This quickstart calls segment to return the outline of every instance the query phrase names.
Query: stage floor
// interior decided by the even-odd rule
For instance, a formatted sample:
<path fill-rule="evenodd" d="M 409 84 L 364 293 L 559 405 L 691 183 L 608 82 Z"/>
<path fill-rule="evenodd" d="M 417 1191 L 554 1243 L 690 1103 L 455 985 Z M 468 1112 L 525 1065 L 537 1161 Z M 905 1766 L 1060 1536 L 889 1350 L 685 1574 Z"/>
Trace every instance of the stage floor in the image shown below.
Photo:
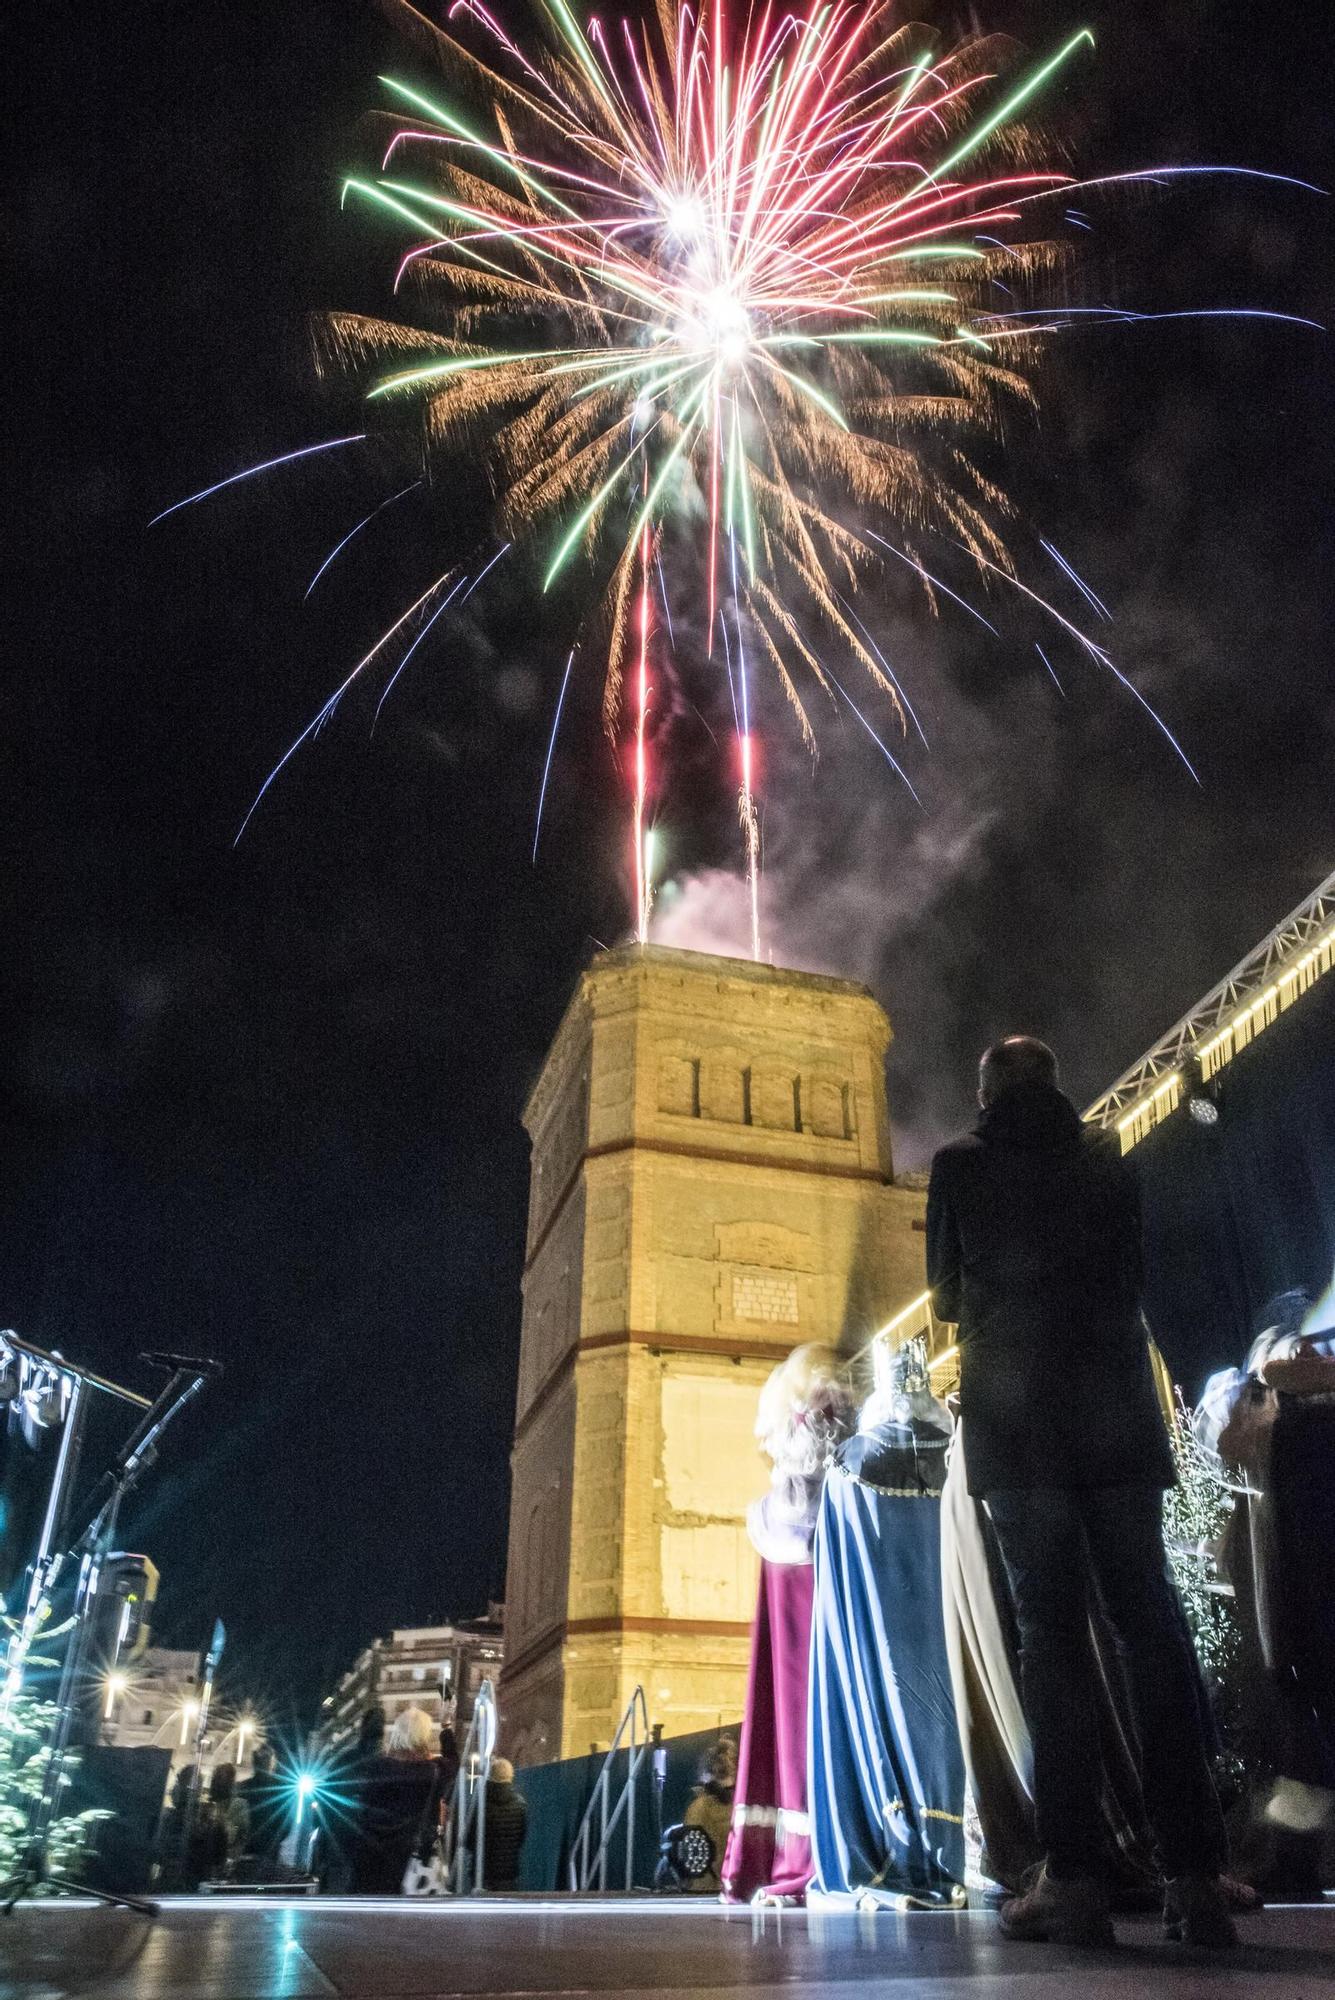
<path fill-rule="evenodd" d="M 449 1996 L 648 1994 L 694 2000 L 741 1991 L 754 2000 L 826 2000 L 992 2000 L 1142 2000 L 1150 1993 L 1200 2000 L 1224 1994 L 1267 2000 L 1318 2000 L 1335 1982 L 1335 1904 L 1264 1912 L 1243 1922 L 1244 1949 L 1224 1959 L 1193 1960 L 1163 1941 L 1150 1920 L 1119 1921 L 1117 1953 L 1078 1953 L 1002 1942 L 987 1913 L 842 1915 L 737 1911 L 665 1900 L 548 1901 L 541 1898 L 429 1904 L 324 1899 L 295 1902 L 195 1898 L 167 1900 L 157 1922 L 72 1902 L 27 1906 L 0 1925 L 0 1993 L 4 2000 L 57 2000 L 83 1995 L 108 2000 L 442 2000 Z"/>

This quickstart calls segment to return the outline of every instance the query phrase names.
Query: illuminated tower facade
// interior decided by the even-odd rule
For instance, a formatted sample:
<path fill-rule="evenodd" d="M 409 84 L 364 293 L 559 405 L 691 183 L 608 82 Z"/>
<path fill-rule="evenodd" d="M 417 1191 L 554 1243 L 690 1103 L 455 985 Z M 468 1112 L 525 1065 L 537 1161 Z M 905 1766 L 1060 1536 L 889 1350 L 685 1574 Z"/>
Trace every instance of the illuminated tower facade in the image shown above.
<path fill-rule="evenodd" d="M 521 1762 L 541 1762 L 607 1743 L 636 1684 L 644 1684 L 651 1718 L 672 1735 L 740 1718 L 757 1572 L 744 1514 L 768 1477 L 753 1436 L 758 1394 L 770 1369 L 800 1342 L 819 1340 L 852 1351 L 922 1282 L 922 1190 L 894 1184 L 883 1068 L 891 1025 L 869 992 L 850 982 L 665 948 L 632 946 L 600 956 L 581 978 L 524 1113 L 533 1153 L 513 1471 L 502 1714 L 506 1747 Z"/>

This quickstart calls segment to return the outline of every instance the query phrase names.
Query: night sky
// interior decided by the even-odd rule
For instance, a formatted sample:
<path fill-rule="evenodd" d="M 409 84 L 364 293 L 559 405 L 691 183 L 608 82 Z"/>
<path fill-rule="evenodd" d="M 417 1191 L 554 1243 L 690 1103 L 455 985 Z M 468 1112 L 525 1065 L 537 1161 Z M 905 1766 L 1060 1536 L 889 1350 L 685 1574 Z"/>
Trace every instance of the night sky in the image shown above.
<path fill-rule="evenodd" d="M 0 1323 L 143 1386 L 143 1348 L 215 1353 L 227 1371 L 171 1441 L 130 1526 L 163 1569 L 162 1639 L 200 1645 L 218 1612 L 230 1628 L 229 1681 L 282 1713 L 304 1707 L 369 1638 L 395 1625 L 476 1613 L 501 1592 L 527 1166 L 519 1109 L 582 963 L 626 932 L 622 784 L 599 730 L 596 680 L 575 685 L 535 868 L 532 818 L 569 627 L 518 567 L 421 649 L 369 737 L 376 692 L 354 702 L 285 772 L 237 849 L 232 838 L 263 776 L 356 658 L 435 571 L 427 566 L 478 501 L 465 484 L 388 511 L 302 605 L 320 559 L 402 470 L 387 455 L 333 455 L 146 528 L 172 499 L 272 453 L 356 428 L 357 398 L 314 381 L 305 318 L 319 308 L 381 309 L 400 237 L 337 203 L 339 173 L 374 158 L 378 69 L 429 75 L 369 0 L 98 6 L 30 5 L 16 73 L 26 145 L 6 216 L 18 276 L 17 453 L 9 568 L 19 585 L 4 666 L 7 1161 L 0 1214 Z M 854 727 L 829 728 L 814 772 L 774 700 L 766 720 L 766 931 L 776 959 L 867 978 L 895 1021 L 891 1082 L 900 1166 L 916 1166 L 968 1115 L 971 1062 L 994 1033 L 1030 1028 L 1057 1042 L 1076 1099 L 1090 1099 L 1331 869 L 1332 338 L 1297 326 L 1183 321 L 1072 336 L 1042 378 L 1043 414 L 1007 436 L 1005 476 L 1026 512 L 1107 600 L 1113 656 L 1167 715 L 1204 779 L 1198 790 L 1130 699 L 1066 646 L 1048 647 L 1064 696 L 1033 654 L 1034 628 L 993 600 L 1000 641 L 898 586 L 860 605 L 907 682 L 932 746 L 906 748 L 921 811 Z M 1083 15 L 1049 0 L 1001 1 L 984 16 L 1040 53 L 1088 19 L 1100 44 L 1045 106 L 1083 170 L 1217 159 L 1332 183 L 1329 9 L 1259 9 L 1241 0 L 1124 0 Z M 1146 309 L 1255 304 L 1335 323 L 1330 201 L 1280 186 L 1205 181 L 1165 196 L 1092 208 L 1081 297 Z M 737 945 L 734 799 L 704 723 L 719 724 L 716 686 L 683 667 L 663 741 L 664 939 Z"/>

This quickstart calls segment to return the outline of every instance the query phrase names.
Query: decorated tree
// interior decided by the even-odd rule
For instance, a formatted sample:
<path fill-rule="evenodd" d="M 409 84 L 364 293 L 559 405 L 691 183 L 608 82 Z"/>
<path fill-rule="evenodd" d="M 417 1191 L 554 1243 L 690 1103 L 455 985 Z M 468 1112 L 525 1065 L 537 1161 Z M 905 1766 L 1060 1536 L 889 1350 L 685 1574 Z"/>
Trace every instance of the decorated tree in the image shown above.
<path fill-rule="evenodd" d="M 1231 1594 L 1217 1579 L 1216 1552 L 1229 1523 L 1233 1502 L 1224 1469 L 1215 1455 L 1206 1451 L 1196 1440 L 1186 1411 L 1180 1400 L 1171 1438 L 1179 1484 L 1166 1495 L 1164 1525 L 1175 1580 L 1181 1595 L 1201 1665 L 1212 1687 L 1223 1683 L 1237 1660 L 1238 1632 Z"/>
<path fill-rule="evenodd" d="M 29 1844 L 32 1815 L 45 1783 L 58 1711 L 56 1703 L 30 1692 L 20 1685 L 0 1697 L 0 1883 L 8 1882 L 19 1872 Z M 46 1831 L 46 1864 L 53 1874 L 76 1877 L 82 1870 L 93 1824 L 107 1814 L 95 1809 L 74 1813 L 61 1813 L 58 1799 Z M 61 1790 L 68 1790 L 76 1760 L 68 1754 L 61 1775 Z M 50 1666 L 53 1662 L 27 1655 L 27 1668 Z M 0 1607 L 0 1631 L 12 1626 Z"/>
<path fill-rule="evenodd" d="M 1179 1392 L 1177 1412 L 1170 1436 L 1179 1483 L 1165 1495 L 1164 1528 L 1169 1558 L 1206 1685 L 1221 1742 L 1219 1775 L 1229 1789 L 1243 1779 L 1247 1732 L 1244 1723 L 1242 1682 L 1242 1638 L 1232 1590 L 1219 1574 L 1218 1555 L 1235 1503 L 1220 1459 L 1199 1444 Z"/>

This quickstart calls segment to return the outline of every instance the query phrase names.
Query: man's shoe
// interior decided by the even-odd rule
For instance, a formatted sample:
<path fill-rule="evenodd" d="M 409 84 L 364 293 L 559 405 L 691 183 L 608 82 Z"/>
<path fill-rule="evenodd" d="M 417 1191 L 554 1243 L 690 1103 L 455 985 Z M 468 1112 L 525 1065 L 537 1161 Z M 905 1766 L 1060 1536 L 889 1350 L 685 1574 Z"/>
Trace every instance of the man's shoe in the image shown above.
<path fill-rule="evenodd" d="M 1239 1940 L 1224 1891 L 1216 1877 L 1204 1875 L 1186 1875 L 1169 1881 L 1166 1890 L 1164 1917 L 1165 1935 L 1192 1948 L 1219 1950 L 1237 1947 Z"/>
<path fill-rule="evenodd" d="M 1103 1881 L 1087 1876 L 1068 1880 L 1052 1877 L 1045 1863 L 1031 1889 L 1004 1902 L 998 1918 L 1002 1935 L 1011 1940 L 1045 1941 L 1076 1946 L 1110 1947 L 1115 1944 L 1108 1891 Z"/>

